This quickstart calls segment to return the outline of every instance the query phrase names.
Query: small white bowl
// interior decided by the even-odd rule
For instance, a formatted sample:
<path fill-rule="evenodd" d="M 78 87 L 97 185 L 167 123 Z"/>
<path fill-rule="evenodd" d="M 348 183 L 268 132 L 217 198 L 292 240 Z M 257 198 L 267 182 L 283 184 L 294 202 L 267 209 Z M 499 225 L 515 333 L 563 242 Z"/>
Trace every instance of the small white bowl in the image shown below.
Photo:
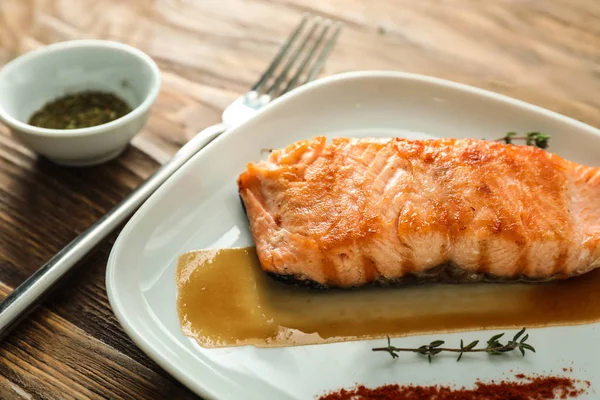
<path fill-rule="evenodd" d="M 160 72 L 156 64 L 148 55 L 133 47 L 117 42 L 98 40 L 77 40 L 53 44 L 28 53 L 6 64 L 0 71 L 0 120 L 10 127 L 14 136 L 28 147 L 58 164 L 72 166 L 86 166 L 98 164 L 117 157 L 147 121 L 149 111 L 157 96 L 160 88 Z M 98 90 L 112 92 L 126 101 L 132 109 L 130 113 L 114 121 L 93 127 L 77 129 L 46 129 L 27 124 L 30 116 L 47 102 L 67 94 L 85 90 Z"/>

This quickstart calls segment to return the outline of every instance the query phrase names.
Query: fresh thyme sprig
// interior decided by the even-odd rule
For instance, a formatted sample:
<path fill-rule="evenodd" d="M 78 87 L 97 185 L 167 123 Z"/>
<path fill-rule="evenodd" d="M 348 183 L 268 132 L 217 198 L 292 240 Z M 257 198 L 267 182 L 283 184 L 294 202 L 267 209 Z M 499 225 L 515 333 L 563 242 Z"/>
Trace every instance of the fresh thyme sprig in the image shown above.
<path fill-rule="evenodd" d="M 372 351 L 383 351 L 389 353 L 394 359 L 399 357 L 397 353 L 404 352 L 411 352 L 420 354 L 428 357 L 430 363 L 433 356 L 443 352 L 449 352 L 460 353 L 456 362 L 460 361 L 464 353 L 470 353 L 485 352 L 492 355 L 500 355 L 518 349 L 524 357 L 527 350 L 535 352 L 534 347 L 527 343 L 529 335 L 522 336 L 527 331 L 525 327 L 514 335 L 513 339 L 504 344 L 498 340 L 504 336 L 504 332 L 493 336 L 487 341 L 487 347 L 475 348 L 479 342 L 478 340 L 471 342 L 465 346 L 462 339 L 460 343 L 460 348 L 447 348 L 441 347 L 445 342 L 441 340 L 432 341 L 429 345 L 424 345 L 417 348 L 400 348 L 392 346 L 388 336 L 388 346 L 379 348 L 373 348 Z"/>
<path fill-rule="evenodd" d="M 546 134 L 538 132 L 530 132 L 525 135 L 527 136 L 517 136 L 517 132 L 507 132 L 505 136 L 495 140 L 498 141 L 502 141 L 507 144 L 513 143 L 513 140 L 525 140 L 526 145 L 531 146 L 535 146 L 544 149 L 548 148 L 550 136 Z"/>

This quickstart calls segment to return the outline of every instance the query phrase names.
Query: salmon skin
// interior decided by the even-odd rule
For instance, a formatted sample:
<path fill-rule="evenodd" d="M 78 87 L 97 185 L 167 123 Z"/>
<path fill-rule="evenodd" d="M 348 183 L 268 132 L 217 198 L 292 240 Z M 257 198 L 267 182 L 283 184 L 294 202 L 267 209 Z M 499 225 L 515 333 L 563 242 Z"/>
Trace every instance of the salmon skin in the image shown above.
<path fill-rule="evenodd" d="M 320 287 L 356 287 L 371 283 L 395 284 L 408 282 L 543 281 L 568 278 L 586 273 L 600 266 L 600 168 L 580 165 L 538 148 L 474 139 L 447 139 L 431 140 L 334 138 L 329 144 L 325 137 L 315 137 L 272 152 L 267 160 L 249 164 L 237 182 L 261 265 L 264 271 L 284 281 Z"/>

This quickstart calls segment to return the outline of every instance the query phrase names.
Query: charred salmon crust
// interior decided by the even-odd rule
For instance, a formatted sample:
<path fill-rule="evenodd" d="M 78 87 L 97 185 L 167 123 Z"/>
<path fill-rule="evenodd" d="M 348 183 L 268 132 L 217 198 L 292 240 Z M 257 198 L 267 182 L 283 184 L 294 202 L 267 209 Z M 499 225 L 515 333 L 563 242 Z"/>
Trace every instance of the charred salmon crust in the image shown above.
<path fill-rule="evenodd" d="M 486 281 L 543 281 L 568 278 L 586 273 L 600 266 L 600 168 L 580 165 L 533 146 L 520 146 L 473 139 L 447 139 L 431 140 L 334 138 L 329 144 L 324 137 L 316 137 L 273 151 L 267 160 L 249 164 L 236 181 L 263 271 L 285 282 L 318 288 L 355 287 L 370 284 L 390 285 L 436 281 L 456 283 Z"/>
<path fill-rule="evenodd" d="M 517 282 L 526 283 L 538 283 L 561 279 L 561 277 L 557 276 L 546 278 L 532 278 L 524 276 L 506 277 L 500 277 L 492 275 L 488 273 L 470 273 L 450 263 L 446 263 L 427 270 L 421 275 L 408 274 L 400 278 L 385 279 L 380 277 L 373 281 L 368 283 L 342 286 L 339 287 L 322 284 L 302 276 L 292 275 L 284 275 L 268 272 L 267 273 L 270 277 L 279 282 L 292 286 L 317 290 L 327 290 L 333 287 L 345 289 L 351 289 L 359 287 L 366 287 L 409 286 L 437 282 L 449 284 L 474 283 L 478 282 L 487 283 L 513 283 Z"/>

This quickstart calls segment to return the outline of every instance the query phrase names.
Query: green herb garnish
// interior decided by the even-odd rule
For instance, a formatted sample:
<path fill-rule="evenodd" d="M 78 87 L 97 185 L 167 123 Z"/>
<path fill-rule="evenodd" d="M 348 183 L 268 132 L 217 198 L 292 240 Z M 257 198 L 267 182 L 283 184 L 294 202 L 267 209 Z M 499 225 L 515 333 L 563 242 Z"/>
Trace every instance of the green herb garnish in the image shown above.
<path fill-rule="evenodd" d="M 43 128 L 54 129 L 73 129 L 84 128 L 104 124 L 117 119 L 129 113 L 131 110 L 130 106 L 123 100 L 117 96 L 111 93 L 96 91 L 85 91 L 64 96 L 54 100 L 46 104 L 32 115 L 29 121 L 31 125 Z"/>
<path fill-rule="evenodd" d="M 496 139 L 496 141 L 502 141 L 507 144 L 512 144 L 514 140 L 524 140 L 527 146 L 535 146 L 539 148 L 544 149 L 548 148 L 548 143 L 550 136 L 546 134 L 538 132 L 530 132 L 525 135 L 527 136 L 517 136 L 517 132 L 507 132 L 505 136 L 499 139 Z"/>
<path fill-rule="evenodd" d="M 486 347 L 475 348 L 479 343 L 478 339 L 464 346 L 463 340 L 461 340 L 459 348 L 447 348 L 441 347 L 445 342 L 441 340 L 434 341 L 427 345 L 424 345 L 417 348 L 400 348 L 392 346 L 388 336 L 388 346 L 379 348 L 373 348 L 372 351 L 383 351 L 389 353 L 394 358 L 398 358 L 398 352 L 411 352 L 420 354 L 427 357 L 430 363 L 433 356 L 442 352 L 449 352 L 460 353 L 456 361 L 460 361 L 464 353 L 470 353 L 485 352 L 491 355 L 499 355 L 519 349 L 524 357 L 527 350 L 535 353 L 535 349 L 527 342 L 529 335 L 523 336 L 526 329 L 524 328 L 514 335 L 513 339 L 504 344 L 498 340 L 504 336 L 504 333 L 492 336 L 487 342 Z"/>

